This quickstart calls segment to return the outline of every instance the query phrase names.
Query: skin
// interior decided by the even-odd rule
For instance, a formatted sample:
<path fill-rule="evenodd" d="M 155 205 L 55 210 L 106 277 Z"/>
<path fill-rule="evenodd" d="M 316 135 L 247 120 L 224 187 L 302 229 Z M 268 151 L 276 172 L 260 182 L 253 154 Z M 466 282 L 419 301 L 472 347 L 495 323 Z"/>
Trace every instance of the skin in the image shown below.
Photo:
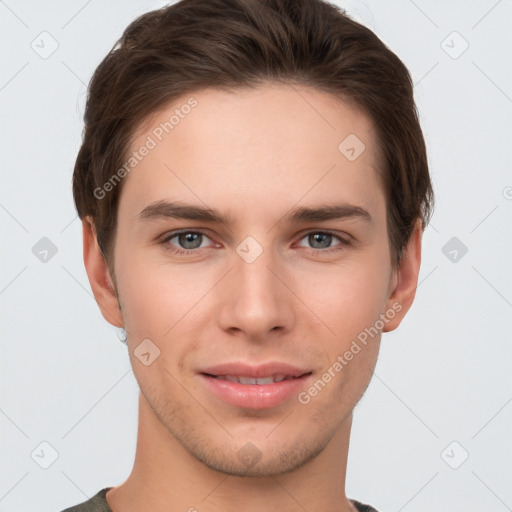
<path fill-rule="evenodd" d="M 372 123 L 364 114 L 338 99 L 312 88 L 269 83 L 254 88 L 227 92 L 208 88 L 178 100 L 139 127 L 131 149 L 139 149 L 153 129 L 192 95 L 199 104 L 128 174 L 121 196 L 114 254 L 115 275 L 111 275 L 98 247 L 90 218 L 83 221 L 84 261 L 94 295 L 106 320 L 126 330 L 131 364 L 140 388 L 138 440 L 134 468 L 127 481 L 107 492 L 107 500 L 114 512 L 143 510 L 168 511 L 355 511 L 345 494 L 345 477 L 353 409 L 369 385 L 378 354 L 382 329 L 307 405 L 293 398 L 275 407 L 258 411 L 234 407 L 217 398 L 203 384 L 196 371 L 207 366 L 235 360 L 255 364 L 281 360 L 311 370 L 316 381 L 349 348 L 358 335 L 394 306 L 402 308 L 383 326 L 382 333 L 396 329 L 413 302 L 421 260 L 421 226 L 418 220 L 398 270 L 392 267 L 386 225 L 386 201 L 377 170 L 380 162 Z M 168 218 L 141 221 L 137 216 L 147 205 L 159 200 L 180 201 L 202 207 L 207 206 L 233 218 L 230 224 Z M 290 209 L 300 206 L 319 206 L 340 200 L 366 209 L 372 217 L 371 224 L 358 217 L 290 224 L 285 217 Z M 338 149 L 338 144 L 353 132 L 367 147 L 355 161 L 349 161 Z M 264 252 L 250 264 L 235 251 L 248 235 L 257 240 Z M 176 237 L 164 242 L 163 237 L 178 229 L 205 231 L 199 250 Z M 133 353 L 142 340 L 150 338 L 161 354 L 147 367 Z M 258 449 L 260 459 L 249 467 L 238 456 L 249 441 Z M 335 235 L 322 244 L 307 235 L 331 230 L 352 243 L 343 246 Z M 196 251 L 187 256 L 172 253 L 179 250 Z"/>

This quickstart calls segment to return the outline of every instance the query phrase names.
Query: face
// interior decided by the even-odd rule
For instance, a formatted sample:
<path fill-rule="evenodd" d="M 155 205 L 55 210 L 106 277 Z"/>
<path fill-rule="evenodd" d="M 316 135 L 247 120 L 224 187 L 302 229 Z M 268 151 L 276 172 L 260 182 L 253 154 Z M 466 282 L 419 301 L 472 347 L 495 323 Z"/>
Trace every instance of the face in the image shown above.
<path fill-rule="evenodd" d="M 116 284 L 133 370 L 144 398 L 169 433 L 196 458 L 213 469 L 236 475 L 274 475 L 296 469 L 323 451 L 351 413 L 369 383 L 378 354 L 381 331 L 390 329 L 402 307 L 391 295 L 397 280 L 391 264 L 386 226 L 386 202 L 378 172 L 379 162 L 371 120 L 341 101 L 311 88 L 271 84 L 230 92 L 208 89 L 187 96 L 150 118 L 137 132 L 130 151 L 151 147 L 126 177 L 119 205 L 114 257 Z M 161 129 L 178 108 L 170 130 Z"/>

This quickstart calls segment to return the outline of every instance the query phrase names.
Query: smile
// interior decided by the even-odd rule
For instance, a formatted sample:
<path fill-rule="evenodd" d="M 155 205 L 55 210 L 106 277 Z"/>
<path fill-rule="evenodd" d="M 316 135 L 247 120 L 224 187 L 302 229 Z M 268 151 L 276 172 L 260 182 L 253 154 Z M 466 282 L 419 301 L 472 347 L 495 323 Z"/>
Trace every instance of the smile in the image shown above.
<path fill-rule="evenodd" d="M 225 403 L 238 408 L 260 409 L 269 409 L 280 405 L 294 398 L 307 387 L 312 378 L 312 371 L 298 376 L 293 376 L 281 374 L 254 377 L 241 375 L 214 375 L 207 373 L 201 373 L 200 377 L 208 392 Z"/>
<path fill-rule="evenodd" d="M 235 383 L 238 383 L 246 385 L 263 385 L 276 383 L 297 378 L 297 377 L 282 375 L 278 375 L 258 378 L 246 376 L 224 375 L 209 375 L 209 376 L 217 379 L 224 380 Z"/>

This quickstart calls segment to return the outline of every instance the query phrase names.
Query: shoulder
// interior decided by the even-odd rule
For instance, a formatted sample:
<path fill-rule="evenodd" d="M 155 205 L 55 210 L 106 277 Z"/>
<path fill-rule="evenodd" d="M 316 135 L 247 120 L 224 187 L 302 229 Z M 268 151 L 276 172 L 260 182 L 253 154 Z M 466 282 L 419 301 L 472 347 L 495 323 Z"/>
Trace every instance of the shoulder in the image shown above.
<path fill-rule="evenodd" d="M 86 501 L 66 509 L 61 512 L 112 512 L 106 500 L 106 492 L 112 487 L 107 487 L 102 489 L 95 495 Z"/>

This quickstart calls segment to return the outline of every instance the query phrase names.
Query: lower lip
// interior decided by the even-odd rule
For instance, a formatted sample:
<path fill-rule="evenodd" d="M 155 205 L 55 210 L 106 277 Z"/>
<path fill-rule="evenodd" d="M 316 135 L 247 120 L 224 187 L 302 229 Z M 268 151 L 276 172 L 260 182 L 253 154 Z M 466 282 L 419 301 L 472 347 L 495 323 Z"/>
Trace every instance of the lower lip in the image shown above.
<path fill-rule="evenodd" d="M 258 385 L 259 384 L 247 385 L 216 378 L 204 374 L 200 374 L 207 387 L 217 396 L 227 403 L 240 408 L 263 409 L 274 407 L 295 396 L 305 387 L 306 382 L 311 376 L 311 374 L 307 374 L 300 377 L 282 381 L 277 383 Z"/>

